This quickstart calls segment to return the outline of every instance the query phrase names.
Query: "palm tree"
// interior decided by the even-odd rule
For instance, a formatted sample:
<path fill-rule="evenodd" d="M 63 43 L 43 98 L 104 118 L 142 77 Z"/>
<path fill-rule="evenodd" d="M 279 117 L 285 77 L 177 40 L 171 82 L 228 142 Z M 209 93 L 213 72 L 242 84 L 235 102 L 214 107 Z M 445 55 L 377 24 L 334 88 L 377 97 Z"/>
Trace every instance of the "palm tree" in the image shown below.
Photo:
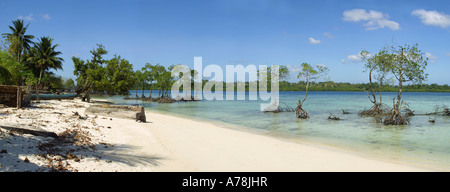
<path fill-rule="evenodd" d="M 33 44 L 32 39 L 35 37 L 32 35 L 25 35 L 26 32 L 29 24 L 25 26 L 24 27 L 24 22 L 25 21 L 17 19 L 19 20 L 12 21 L 12 22 L 14 26 L 9 26 L 10 29 L 12 33 L 3 33 L 2 35 L 10 44 L 9 48 L 9 52 L 19 61 L 21 60 L 21 56 L 24 52 L 29 50 L 31 45 Z"/>
<path fill-rule="evenodd" d="M 58 69 L 62 69 L 62 62 L 65 60 L 58 56 L 62 54 L 61 52 L 55 50 L 56 47 L 59 46 L 58 44 L 52 45 L 53 39 L 49 37 L 41 37 L 39 41 L 40 42 L 35 43 L 35 46 L 32 48 L 30 58 L 29 56 L 28 60 L 34 63 L 37 68 L 40 68 L 40 71 L 38 84 L 40 84 L 43 73 L 47 70 L 51 68 L 56 70 Z"/>

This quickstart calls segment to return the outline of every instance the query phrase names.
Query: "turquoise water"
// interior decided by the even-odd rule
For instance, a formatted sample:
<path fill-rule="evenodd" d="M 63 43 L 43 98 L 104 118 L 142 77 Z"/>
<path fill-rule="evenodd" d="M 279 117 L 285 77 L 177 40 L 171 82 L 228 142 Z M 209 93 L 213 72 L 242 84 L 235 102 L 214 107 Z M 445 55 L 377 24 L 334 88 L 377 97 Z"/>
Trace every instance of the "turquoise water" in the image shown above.
<path fill-rule="evenodd" d="M 373 157 L 381 157 L 386 159 L 408 161 L 421 164 L 441 167 L 450 171 L 450 117 L 440 116 L 429 116 L 419 115 L 411 117 L 409 126 L 386 126 L 375 122 L 374 118 L 357 116 L 359 111 L 370 108 L 371 104 L 365 92 L 310 92 L 304 105 L 304 109 L 308 111 L 310 118 L 305 120 L 296 119 L 294 112 L 272 113 L 265 113 L 260 111 L 260 103 L 269 103 L 264 101 L 214 101 L 180 102 L 169 104 L 162 104 L 132 100 L 124 100 L 118 96 L 105 98 L 119 104 L 137 104 L 142 105 L 147 109 L 202 120 L 212 121 L 219 124 L 229 124 L 277 137 L 280 137 L 294 141 L 318 143 L 343 148 Z M 450 106 L 450 93 L 412 93 L 406 92 L 401 95 L 404 100 L 416 114 L 423 114 L 427 112 L 433 112 L 436 105 L 443 105 Z M 280 92 L 280 101 L 285 103 L 295 108 L 296 102 L 303 97 L 304 92 Z M 391 107 L 393 98 L 397 96 L 396 92 L 383 93 L 383 101 Z M 341 121 L 333 121 L 326 118 L 331 114 L 341 117 Z M 351 113 L 352 114 L 342 114 L 341 107 Z M 428 122 L 429 118 L 433 119 L 436 117 L 435 123 Z M 152 95 L 157 97 L 158 93 L 155 90 Z M 143 92 L 148 97 L 149 91 Z M 129 91 L 134 95 L 136 91 Z M 139 90 L 138 95 L 143 94 Z"/>

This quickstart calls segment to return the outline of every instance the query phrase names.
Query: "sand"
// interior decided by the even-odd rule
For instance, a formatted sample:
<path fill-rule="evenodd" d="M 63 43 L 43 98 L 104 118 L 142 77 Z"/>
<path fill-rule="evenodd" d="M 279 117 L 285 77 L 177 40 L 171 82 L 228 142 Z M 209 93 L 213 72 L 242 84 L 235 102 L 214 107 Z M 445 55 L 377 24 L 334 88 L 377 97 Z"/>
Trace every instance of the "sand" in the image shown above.
<path fill-rule="evenodd" d="M 58 143 L 52 138 L 10 132 L 4 129 L 0 129 L 0 172 L 19 171 L 69 171 L 92 172 L 113 172 L 117 171 L 144 172 L 154 171 L 159 172 L 169 171 L 174 172 L 200 171 L 205 172 L 271 172 L 310 171 L 314 172 L 329 171 L 345 172 L 350 171 L 373 171 L 377 172 L 394 171 L 441 171 L 437 169 L 431 169 L 410 165 L 405 162 L 395 162 L 379 159 L 373 159 L 348 151 L 335 148 L 304 143 L 297 143 L 261 134 L 252 133 L 239 130 L 220 127 L 211 123 L 192 120 L 150 111 L 146 111 L 147 123 L 140 123 L 130 119 L 124 119 L 99 116 L 84 116 L 84 109 L 91 104 L 76 100 L 71 101 L 43 101 L 33 107 L 22 110 L 17 110 L 10 108 L 0 109 L 0 124 L 26 124 L 39 127 L 62 136 L 66 139 Z M 73 114 L 77 111 L 84 119 Z"/>

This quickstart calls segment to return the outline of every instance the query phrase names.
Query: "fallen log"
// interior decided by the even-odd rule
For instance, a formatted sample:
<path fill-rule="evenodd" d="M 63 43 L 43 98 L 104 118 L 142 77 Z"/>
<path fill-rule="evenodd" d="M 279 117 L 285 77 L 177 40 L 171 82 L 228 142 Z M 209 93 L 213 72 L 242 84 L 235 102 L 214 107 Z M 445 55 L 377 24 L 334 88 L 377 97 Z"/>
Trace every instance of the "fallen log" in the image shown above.
<path fill-rule="evenodd" d="M 0 129 L 1 128 L 15 132 L 26 134 L 30 134 L 38 136 L 49 137 L 57 138 L 58 136 L 56 133 L 47 131 L 45 130 L 29 126 L 25 127 L 16 127 L 10 126 L 0 125 Z"/>
<path fill-rule="evenodd" d="M 85 114 L 98 115 L 111 117 L 124 118 L 133 119 L 137 121 L 147 122 L 146 121 L 145 111 L 144 108 L 139 106 L 119 105 L 113 105 L 105 104 L 103 105 L 92 105 L 85 110 Z"/>

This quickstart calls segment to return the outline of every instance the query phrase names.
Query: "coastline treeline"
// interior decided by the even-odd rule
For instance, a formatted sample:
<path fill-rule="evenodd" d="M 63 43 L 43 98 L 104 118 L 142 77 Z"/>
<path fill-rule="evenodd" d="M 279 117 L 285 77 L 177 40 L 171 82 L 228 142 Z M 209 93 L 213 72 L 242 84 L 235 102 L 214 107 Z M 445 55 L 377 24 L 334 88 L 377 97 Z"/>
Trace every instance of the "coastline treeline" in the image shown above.
<path fill-rule="evenodd" d="M 370 91 L 370 83 L 357 83 L 339 82 L 329 81 L 317 82 L 313 81 L 309 83 L 308 91 L 336 91 L 363 92 Z M 446 84 L 441 85 L 435 84 L 419 84 L 403 85 L 402 89 L 405 92 L 450 92 L 450 86 Z M 279 81 L 279 91 L 305 91 L 307 82 L 305 81 L 292 82 L 284 81 Z M 383 92 L 398 92 L 398 85 L 383 85 Z M 142 90 L 142 85 L 143 84 L 136 84 L 132 90 Z M 151 86 L 153 86 L 153 90 L 161 90 L 159 84 L 155 83 Z M 256 90 L 249 90 L 249 82 L 245 82 L 245 91 L 258 91 Z M 237 82 L 234 82 L 234 91 L 237 91 Z M 147 87 L 143 90 L 150 90 L 147 88 L 151 85 L 147 83 L 143 87 Z M 373 82 L 374 86 L 378 87 L 379 85 L 377 82 Z M 226 85 L 227 84 L 223 83 L 223 90 L 226 90 Z M 203 80 L 203 85 L 205 85 L 208 80 Z M 266 89 L 270 91 L 270 85 Z M 216 90 L 213 86 L 212 91 Z M 194 87 L 192 83 L 191 87 Z M 180 89 L 182 90 L 182 86 Z"/>
<path fill-rule="evenodd" d="M 27 31 L 29 24 L 25 25 L 23 20 L 18 19 L 13 21 L 9 28 L 11 30 L 7 33 L 2 33 L 2 40 L 0 43 L 0 84 L 6 85 L 29 86 L 36 90 L 44 89 L 50 92 L 55 92 L 66 89 L 69 90 L 74 88 L 74 81 L 70 79 L 65 79 L 49 70 L 51 69 L 58 70 L 62 70 L 62 62 L 64 61 L 60 56 L 63 54 L 57 50 L 59 45 L 55 43 L 53 38 L 46 36 L 35 38 L 35 36 L 28 34 Z"/>

